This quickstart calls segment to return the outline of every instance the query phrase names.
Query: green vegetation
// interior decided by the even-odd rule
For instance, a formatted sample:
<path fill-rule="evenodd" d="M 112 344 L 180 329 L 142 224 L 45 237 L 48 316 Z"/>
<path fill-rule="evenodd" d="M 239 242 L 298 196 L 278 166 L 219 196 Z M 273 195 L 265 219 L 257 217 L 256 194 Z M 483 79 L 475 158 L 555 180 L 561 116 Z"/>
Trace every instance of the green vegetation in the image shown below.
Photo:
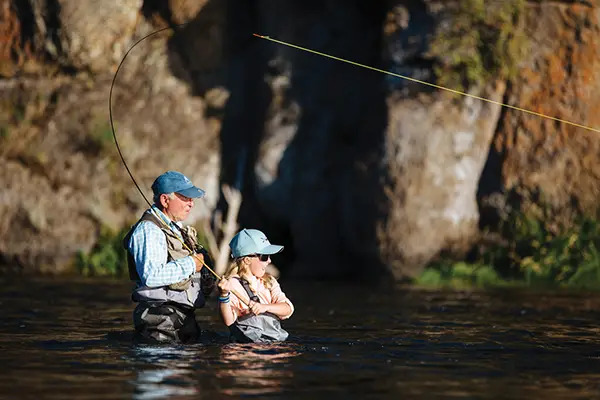
<path fill-rule="evenodd" d="M 578 217 L 572 222 L 559 227 L 551 220 L 549 208 L 538 208 L 533 210 L 528 214 L 516 213 L 503 227 L 503 236 L 513 238 L 507 246 L 500 247 L 488 253 L 488 260 L 496 264 L 512 265 L 525 280 L 528 285 L 552 285 L 600 288 L 600 225 L 598 221 L 589 217 L 582 216 Z"/>
<path fill-rule="evenodd" d="M 432 264 L 416 279 L 417 285 L 438 287 L 443 286 L 449 286 L 455 288 L 474 287 L 483 287 L 502 286 L 506 283 L 491 266 L 476 263 L 470 264 L 463 261 L 455 262 L 447 260 L 443 260 Z"/>
<path fill-rule="evenodd" d="M 8 126 L 4 125 L 0 125 L 0 141 L 4 139 L 8 139 L 10 135 L 10 134 Z"/>
<path fill-rule="evenodd" d="M 125 228 L 119 232 L 115 232 L 106 227 L 102 227 L 99 240 L 90 253 L 79 252 L 76 261 L 77 270 L 84 276 L 110 276 L 123 277 L 127 275 L 127 260 L 126 251 L 123 247 L 122 240 L 130 228 Z"/>
<path fill-rule="evenodd" d="M 560 225 L 551 219 L 550 208 L 532 207 L 526 212 L 511 212 L 501 226 L 501 234 L 507 240 L 480 252 L 478 256 L 470 262 L 446 260 L 437 261 L 429 265 L 416 281 L 418 284 L 430 286 L 488 286 L 523 285 L 534 287 L 564 287 L 600 290 L 600 222 L 589 217 L 579 216 L 571 222 Z"/>
<path fill-rule="evenodd" d="M 476 0 L 458 0 L 449 7 L 449 18 L 441 23 L 431 41 L 428 55 L 435 60 L 434 70 L 439 84 L 462 90 L 472 86 L 478 86 L 496 79 L 513 79 L 517 73 L 517 65 L 524 52 L 526 39 L 522 24 L 526 0 L 498 0 L 494 1 Z"/>

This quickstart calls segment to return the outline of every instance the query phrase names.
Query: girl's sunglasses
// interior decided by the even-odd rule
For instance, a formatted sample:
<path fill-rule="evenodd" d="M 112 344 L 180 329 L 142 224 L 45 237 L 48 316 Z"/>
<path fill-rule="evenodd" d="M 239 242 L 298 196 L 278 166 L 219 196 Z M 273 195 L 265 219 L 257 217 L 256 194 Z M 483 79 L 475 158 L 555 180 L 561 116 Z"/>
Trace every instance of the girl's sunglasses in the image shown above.
<path fill-rule="evenodd" d="M 260 261 L 265 262 L 269 260 L 270 255 L 264 254 L 252 254 L 254 255 L 249 255 L 249 257 L 258 257 Z"/>

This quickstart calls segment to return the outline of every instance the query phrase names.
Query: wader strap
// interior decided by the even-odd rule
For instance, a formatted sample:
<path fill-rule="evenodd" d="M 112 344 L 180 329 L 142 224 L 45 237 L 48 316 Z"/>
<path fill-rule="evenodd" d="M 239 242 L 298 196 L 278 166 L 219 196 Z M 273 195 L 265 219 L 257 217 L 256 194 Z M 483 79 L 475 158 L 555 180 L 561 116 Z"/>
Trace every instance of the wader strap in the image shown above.
<path fill-rule="evenodd" d="M 234 278 L 237 279 L 245 290 L 251 300 L 257 303 L 260 303 L 260 299 L 257 295 L 253 293 L 248 282 L 246 280 L 239 278 Z"/>

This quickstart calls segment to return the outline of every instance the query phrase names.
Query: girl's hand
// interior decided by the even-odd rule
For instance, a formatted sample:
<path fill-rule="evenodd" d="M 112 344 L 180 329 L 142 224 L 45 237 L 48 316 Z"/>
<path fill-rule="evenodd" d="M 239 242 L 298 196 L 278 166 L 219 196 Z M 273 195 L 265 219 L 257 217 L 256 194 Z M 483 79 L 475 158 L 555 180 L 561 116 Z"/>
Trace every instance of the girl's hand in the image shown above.
<path fill-rule="evenodd" d="M 221 294 L 225 294 L 229 293 L 232 289 L 232 283 L 230 279 L 226 279 L 224 278 L 219 281 L 218 286 L 221 291 Z"/>
<path fill-rule="evenodd" d="M 250 302 L 249 307 L 250 311 L 256 315 L 259 315 L 268 311 L 268 305 L 251 301 Z"/>

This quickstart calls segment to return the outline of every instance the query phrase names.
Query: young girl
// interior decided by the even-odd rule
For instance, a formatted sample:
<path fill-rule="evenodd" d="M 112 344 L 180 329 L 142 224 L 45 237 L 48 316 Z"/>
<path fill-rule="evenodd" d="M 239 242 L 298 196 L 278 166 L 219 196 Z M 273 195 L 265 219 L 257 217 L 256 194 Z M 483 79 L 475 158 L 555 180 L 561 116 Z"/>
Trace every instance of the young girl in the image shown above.
<path fill-rule="evenodd" d="M 271 244 L 261 231 L 253 229 L 243 229 L 234 236 L 230 243 L 231 252 L 234 260 L 218 285 L 221 291 L 219 299 L 219 310 L 224 323 L 229 327 L 232 341 L 247 343 L 252 342 L 262 342 L 283 341 L 289 334 L 281 328 L 280 320 L 289 318 L 294 310 L 293 304 L 282 291 L 278 282 L 265 271 L 270 262 L 270 255 L 283 251 L 283 246 Z"/>

